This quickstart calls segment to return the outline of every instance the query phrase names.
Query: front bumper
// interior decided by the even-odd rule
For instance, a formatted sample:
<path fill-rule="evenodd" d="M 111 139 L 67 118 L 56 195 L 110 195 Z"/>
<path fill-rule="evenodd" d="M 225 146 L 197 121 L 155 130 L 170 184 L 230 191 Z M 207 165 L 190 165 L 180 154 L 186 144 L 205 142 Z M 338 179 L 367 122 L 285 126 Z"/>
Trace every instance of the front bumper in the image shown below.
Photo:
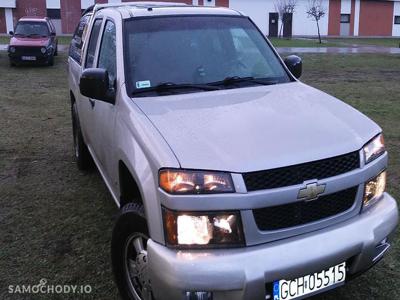
<path fill-rule="evenodd" d="M 33 53 L 35 54 L 29 53 L 22 53 L 20 52 L 16 54 L 17 53 L 10 53 L 9 51 L 8 55 L 11 62 L 16 63 L 47 63 L 51 57 L 52 56 L 52 52 L 50 51 L 45 52 L 47 53 Z M 33 60 L 23 60 L 22 57 L 24 56 L 33 56 L 37 59 Z"/>
<path fill-rule="evenodd" d="M 376 261 L 377 247 L 384 239 L 393 234 L 398 221 L 398 212 L 397 203 L 389 194 L 385 193 L 383 198 L 375 205 L 363 213 L 351 219 L 333 226 L 309 233 L 261 245 L 235 249 L 195 250 L 173 250 L 149 240 L 147 245 L 152 288 L 156 299 L 185 299 L 185 291 L 213 291 L 213 300 L 228 299 L 265 299 L 267 284 L 280 279 L 289 279 L 316 272 L 345 261 L 348 267 L 347 276 L 355 275 L 369 269 Z"/>

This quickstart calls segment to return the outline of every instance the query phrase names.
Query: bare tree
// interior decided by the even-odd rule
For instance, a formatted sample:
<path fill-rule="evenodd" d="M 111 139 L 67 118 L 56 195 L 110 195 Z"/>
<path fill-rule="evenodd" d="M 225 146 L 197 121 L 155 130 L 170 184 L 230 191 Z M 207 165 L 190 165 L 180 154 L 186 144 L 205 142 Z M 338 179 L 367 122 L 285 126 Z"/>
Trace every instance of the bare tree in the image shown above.
<path fill-rule="evenodd" d="M 293 14 L 295 10 L 297 0 L 276 0 L 275 3 L 275 8 L 278 13 L 281 24 L 279 31 L 279 37 L 281 37 L 283 28 L 286 25 L 288 17 L 288 14 Z"/>
<path fill-rule="evenodd" d="M 319 22 L 320 19 L 325 16 L 326 12 L 326 8 L 323 4 L 323 0 L 309 0 L 308 3 L 308 9 L 306 13 L 307 13 L 308 17 L 313 18 L 317 25 L 319 42 L 321 44 L 322 42 L 320 33 Z"/>

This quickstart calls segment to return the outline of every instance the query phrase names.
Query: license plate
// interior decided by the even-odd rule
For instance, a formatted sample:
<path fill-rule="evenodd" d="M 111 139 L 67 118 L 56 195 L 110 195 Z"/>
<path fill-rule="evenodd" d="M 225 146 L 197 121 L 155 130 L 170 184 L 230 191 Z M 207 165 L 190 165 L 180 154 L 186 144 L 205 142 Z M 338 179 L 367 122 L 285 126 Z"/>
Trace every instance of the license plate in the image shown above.
<path fill-rule="evenodd" d="M 325 270 L 313 274 L 307 275 L 291 280 L 284 280 L 284 279 L 273 282 L 273 300 L 288 300 L 297 298 L 305 296 L 311 294 L 315 294 L 319 291 L 338 285 L 345 281 L 346 273 L 345 262 L 342 263 Z"/>
<path fill-rule="evenodd" d="M 21 59 L 27 61 L 35 61 L 36 59 L 36 57 L 34 56 L 22 56 Z"/>

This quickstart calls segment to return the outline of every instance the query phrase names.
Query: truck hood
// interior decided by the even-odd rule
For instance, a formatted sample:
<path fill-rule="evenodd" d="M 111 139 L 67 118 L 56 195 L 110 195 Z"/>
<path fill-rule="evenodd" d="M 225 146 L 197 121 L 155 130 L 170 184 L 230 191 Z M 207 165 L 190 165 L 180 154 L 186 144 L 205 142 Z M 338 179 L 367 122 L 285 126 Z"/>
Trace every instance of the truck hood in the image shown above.
<path fill-rule="evenodd" d="M 9 45 L 12 46 L 23 46 L 42 47 L 47 47 L 50 39 L 47 37 L 27 38 L 29 37 L 17 37 L 15 36 L 11 38 L 10 41 Z"/>
<path fill-rule="evenodd" d="M 364 144 L 381 131 L 377 125 L 363 114 L 339 100 L 320 91 L 299 82 L 283 84 L 207 92 L 155 97 L 134 98 L 137 104 L 163 136 L 175 154 L 182 168 L 221 170 L 236 172 L 246 172 L 280 167 L 332 157 L 361 149 Z"/>

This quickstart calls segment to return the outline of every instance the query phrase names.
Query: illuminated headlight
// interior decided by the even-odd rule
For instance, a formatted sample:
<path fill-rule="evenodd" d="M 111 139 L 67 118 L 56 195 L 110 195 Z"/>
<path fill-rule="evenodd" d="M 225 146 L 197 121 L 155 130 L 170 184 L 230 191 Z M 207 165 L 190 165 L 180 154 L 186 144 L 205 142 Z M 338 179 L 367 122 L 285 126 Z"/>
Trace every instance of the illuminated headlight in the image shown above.
<path fill-rule="evenodd" d="M 9 52 L 11 53 L 15 53 L 16 52 L 16 48 L 12 46 L 9 47 Z"/>
<path fill-rule="evenodd" d="M 198 171 L 171 169 L 162 169 L 159 173 L 159 186 L 165 191 L 172 194 L 198 194 L 221 193 L 226 193 L 235 192 L 232 181 L 231 175 L 228 173 L 220 172 Z"/>
<path fill-rule="evenodd" d="M 386 171 L 382 171 L 379 175 L 365 183 L 364 200 L 363 198 L 364 207 L 370 206 L 371 205 L 380 199 L 385 190 L 386 182 Z"/>
<path fill-rule="evenodd" d="M 368 143 L 363 147 L 364 156 L 366 164 L 372 161 L 385 152 L 384 139 L 382 134 L 380 134 L 374 138 Z"/>
<path fill-rule="evenodd" d="M 41 48 L 41 53 L 44 54 L 47 52 L 47 49 L 44 47 Z"/>
<path fill-rule="evenodd" d="M 166 241 L 169 246 L 188 247 L 216 247 L 220 246 L 231 247 L 237 247 L 244 246 L 244 240 L 242 230 L 242 226 L 239 212 L 176 212 L 163 208 L 163 214 L 165 226 L 165 233 Z"/>

